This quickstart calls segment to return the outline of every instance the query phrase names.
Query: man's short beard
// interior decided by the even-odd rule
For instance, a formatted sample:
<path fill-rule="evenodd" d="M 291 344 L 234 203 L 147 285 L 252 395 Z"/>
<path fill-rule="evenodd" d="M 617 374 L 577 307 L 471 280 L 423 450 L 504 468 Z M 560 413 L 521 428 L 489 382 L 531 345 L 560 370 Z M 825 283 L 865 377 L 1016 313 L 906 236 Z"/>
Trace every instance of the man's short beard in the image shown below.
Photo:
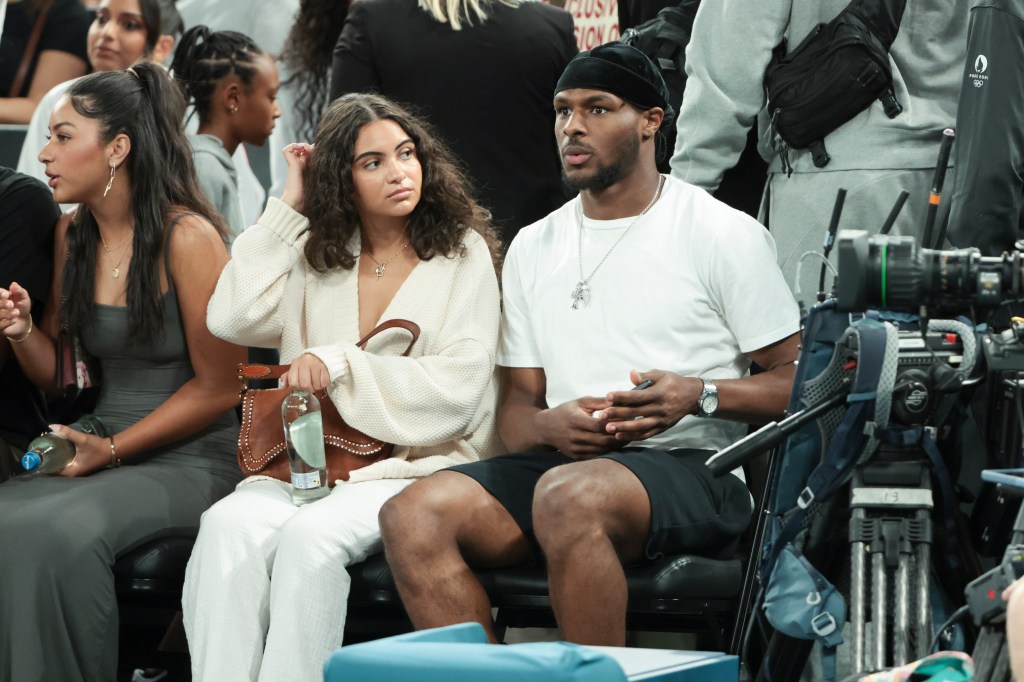
<path fill-rule="evenodd" d="M 611 164 L 599 167 L 592 175 L 585 177 L 570 178 L 567 174 L 563 164 L 562 171 L 562 178 L 569 186 L 580 191 L 601 191 L 617 183 L 631 171 L 635 166 L 639 157 L 640 142 L 638 136 L 630 136 L 629 141 L 618 156 Z"/>

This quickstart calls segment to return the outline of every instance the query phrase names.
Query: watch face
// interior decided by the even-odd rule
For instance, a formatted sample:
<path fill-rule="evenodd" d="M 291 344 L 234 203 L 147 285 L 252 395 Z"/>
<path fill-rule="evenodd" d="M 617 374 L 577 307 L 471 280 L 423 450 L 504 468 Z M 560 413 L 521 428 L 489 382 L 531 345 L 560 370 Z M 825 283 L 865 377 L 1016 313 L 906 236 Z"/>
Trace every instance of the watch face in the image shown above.
<path fill-rule="evenodd" d="M 701 402 L 701 410 L 706 414 L 712 414 L 718 409 L 719 399 L 717 393 L 711 393 L 705 396 L 704 396 Z"/>

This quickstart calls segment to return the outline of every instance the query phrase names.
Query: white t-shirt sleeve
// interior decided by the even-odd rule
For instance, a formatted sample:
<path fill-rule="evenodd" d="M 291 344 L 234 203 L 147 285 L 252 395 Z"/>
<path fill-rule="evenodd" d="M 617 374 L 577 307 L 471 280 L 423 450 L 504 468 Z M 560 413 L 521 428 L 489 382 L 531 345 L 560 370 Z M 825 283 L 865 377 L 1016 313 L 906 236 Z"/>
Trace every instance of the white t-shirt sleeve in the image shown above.
<path fill-rule="evenodd" d="M 774 241 L 766 229 L 751 218 L 722 221 L 705 242 L 707 246 L 704 262 L 708 264 L 708 281 L 713 299 L 735 338 L 741 352 L 747 354 L 765 347 L 799 331 L 799 312 L 798 307 L 776 263 L 776 251 Z"/>
<path fill-rule="evenodd" d="M 496 361 L 498 365 L 508 367 L 530 368 L 543 366 L 533 327 L 533 319 L 530 314 L 532 285 L 524 284 L 533 282 L 532 275 L 529 269 L 535 263 L 535 259 L 530 257 L 529 249 L 522 246 L 527 241 L 521 238 L 515 238 L 511 244 L 504 263 L 502 274 L 502 298 L 503 310 L 500 341 Z"/>

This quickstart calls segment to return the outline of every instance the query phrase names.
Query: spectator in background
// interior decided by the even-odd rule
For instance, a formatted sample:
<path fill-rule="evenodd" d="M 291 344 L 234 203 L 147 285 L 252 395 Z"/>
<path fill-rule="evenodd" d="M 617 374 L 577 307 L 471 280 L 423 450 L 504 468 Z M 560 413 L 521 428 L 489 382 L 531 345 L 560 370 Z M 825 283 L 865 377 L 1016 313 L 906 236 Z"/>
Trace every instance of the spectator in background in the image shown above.
<path fill-rule="evenodd" d="M 33 294 L 32 311 L 35 324 L 40 324 L 49 290 L 53 258 L 53 231 L 60 213 L 48 188 L 38 181 L 8 168 L 0 168 L 0 251 L 0 286 L 9 287 L 15 280 Z M 16 468 L 14 463 L 25 451 L 31 439 L 46 430 L 46 405 L 42 392 L 25 377 L 6 338 L 0 338 L 0 482 L 6 480 Z"/>
<path fill-rule="evenodd" d="M 85 74 L 88 69 L 85 41 L 91 18 L 89 12 L 75 0 L 8 0 L 0 43 L 0 123 L 27 123 L 44 94 L 57 84 Z"/>
<path fill-rule="evenodd" d="M 299 138 L 294 129 L 300 112 L 295 102 L 295 87 L 298 79 L 289 78 L 284 59 L 285 43 L 299 14 L 300 0 L 246 0 L 243 12 L 235 0 L 179 0 L 177 5 L 187 29 L 201 24 L 213 31 L 235 31 L 250 37 L 259 48 L 277 61 L 282 75 L 282 86 L 278 92 L 278 102 L 282 113 L 270 138 L 269 149 L 270 183 L 269 194 L 277 197 L 281 196 L 287 172 L 283 157 L 278 152 L 288 143 Z M 341 2 L 342 14 L 330 38 L 323 37 L 325 62 L 321 69 L 326 74 L 329 68 L 331 53 L 347 9 L 347 2 Z M 316 34 L 304 35 L 298 43 L 303 49 L 311 45 Z M 254 223 L 259 214 L 258 210 L 252 215 L 246 210 L 246 225 Z M 242 188 L 244 193 L 245 179 L 243 174 Z M 299 72 L 301 78 L 305 70 Z M 324 109 L 322 104 L 317 111 Z M 309 139 L 308 135 L 300 139 Z M 327 87 L 324 81 L 323 90 Z"/>
<path fill-rule="evenodd" d="M 482 205 L 490 211 L 507 247 L 520 228 L 537 220 L 564 203 L 569 194 L 561 181 L 558 157 L 550 143 L 550 131 L 554 121 L 550 95 L 564 67 L 577 52 L 571 14 L 541 2 L 512 0 L 362 0 L 353 4 L 336 48 L 331 78 L 331 99 L 349 92 L 374 91 L 417 108 L 433 124 L 467 168 Z"/>
<path fill-rule="evenodd" d="M 50 120 L 52 137 L 41 153 L 57 201 L 81 203 L 77 211 L 62 216 L 55 233 L 55 261 L 64 265 L 53 277 L 47 308 L 38 329 L 31 321 L 31 293 L 18 284 L 0 290 L 0 333 L 7 337 L 25 373 L 40 387 L 56 389 L 56 337 L 61 327 L 75 335 L 100 364 L 101 388 L 95 411 L 112 435 L 107 439 L 58 425 L 54 430 L 76 444 L 76 457 L 55 476 L 19 477 L 0 485 L 0 547 L 18 549 L 0 552 L 0 681 L 55 680 L 78 682 L 116 679 L 118 620 L 112 566 L 120 555 L 164 533 L 197 530 L 202 512 L 234 487 L 240 477 L 236 461 L 238 387 L 235 370 L 245 350 L 214 337 L 205 324 L 206 309 L 220 272 L 228 259 L 220 222 L 197 186 L 188 143 L 181 129 L 185 103 L 163 68 L 145 60 L 125 71 L 110 71 L 82 77 L 58 103 Z"/>
<path fill-rule="evenodd" d="M 286 41 L 282 58 L 287 76 L 284 84 L 293 89 L 295 113 L 294 128 L 298 139 L 309 140 L 314 136 L 321 115 L 329 101 L 329 82 L 335 46 L 344 26 L 349 9 L 349 0 L 301 0 L 299 10 Z"/>
<path fill-rule="evenodd" d="M 978 247 L 985 256 L 999 256 L 1002 252 L 1014 250 L 1016 241 L 1024 238 L 1024 66 L 1024 0 L 991 0 L 977 3 L 971 10 L 966 63 L 962 73 L 963 83 L 957 109 L 956 140 L 952 151 L 958 165 L 952 182 L 947 178 L 946 193 L 950 207 L 948 240 L 957 247 Z M 1024 668 L 1014 670 L 1018 679 L 1024 679 Z M 1018 654 L 1018 665 L 1024 664 L 1023 647 Z"/>
<path fill-rule="evenodd" d="M 198 117 L 198 132 L 189 136 L 199 182 L 206 196 L 225 219 L 236 237 L 246 228 L 239 196 L 238 178 L 232 156 L 243 141 L 259 146 L 266 143 L 280 114 L 276 99 L 279 81 L 277 68 L 273 59 L 262 51 L 248 36 L 232 31 L 211 32 L 205 25 L 191 27 L 183 36 L 174 56 L 174 77 L 187 102 L 194 105 L 194 112 Z"/>
<path fill-rule="evenodd" d="M 172 0 L 102 0 L 83 44 L 88 46 L 88 59 L 94 72 L 124 69 L 142 58 L 149 58 L 159 63 L 166 59 L 173 48 L 175 34 L 180 32 L 181 22 Z M 29 125 L 18 162 L 18 172 L 32 176 L 47 182 L 44 165 L 38 158 L 39 152 L 47 142 L 49 119 L 56 103 L 76 81 L 69 80 L 57 84 L 41 99 Z"/>
<path fill-rule="evenodd" d="M 717 188 L 724 172 L 735 165 L 746 142 L 748 129 L 758 122 L 761 155 L 769 161 L 769 174 L 762 202 L 761 221 L 770 229 L 777 245 L 779 263 L 791 287 L 795 284 L 796 266 L 803 252 L 820 250 L 839 187 L 848 191 L 839 228 L 879 230 L 902 189 L 911 194 L 896 223 L 892 233 L 918 235 L 922 231 L 942 130 L 954 122 L 962 72 L 970 0 L 908 0 L 899 31 L 889 53 L 895 93 L 904 111 L 890 120 L 878 101 L 824 138 L 832 161 L 822 169 L 814 166 L 809 150 L 788 150 L 792 176 L 783 172 L 781 153 L 773 144 L 763 80 L 774 49 L 784 40 L 792 50 L 820 23 L 829 22 L 845 8 L 849 0 L 725 0 L 701 3 L 686 54 L 687 84 L 677 125 L 678 133 L 672 164 L 672 175 L 711 192 Z M 817 289 L 818 267 L 803 267 L 799 289 L 811 296 Z"/>

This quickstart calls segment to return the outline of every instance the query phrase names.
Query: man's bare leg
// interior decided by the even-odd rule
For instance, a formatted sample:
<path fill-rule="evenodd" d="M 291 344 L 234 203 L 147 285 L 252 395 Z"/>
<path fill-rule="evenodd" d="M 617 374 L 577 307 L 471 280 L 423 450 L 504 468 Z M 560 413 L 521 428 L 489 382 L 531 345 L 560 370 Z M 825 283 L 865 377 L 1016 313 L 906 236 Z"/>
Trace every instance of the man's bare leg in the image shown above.
<path fill-rule="evenodd" d="M 625 620 L 628 594 L 623 565 L 643 558 L 651 517 L 649 497 L 641 482 L 630 470 L 615 461 L 599 459 L 558 467 L 545 474 L 537 484 L 533 507 L 534 529 L 547 561 L 551 600 L 563 639 L 581 644 L 625 646 Z"/>
<path fill-rule="evenodd" d="M 379 514 L 386 555 L 401 598 L 414 627 L 423 629 L 471 621 L 482 623 L 490 641 L 496 642 L 488 596 L 469 566 L 484 568 L 508 567 L 525 563 L 533 558 L 533 550 L 519 527 L 505 508 L 475 480 L 461 473 L 441 471 L 415 483 L 387 502 Z"/>

